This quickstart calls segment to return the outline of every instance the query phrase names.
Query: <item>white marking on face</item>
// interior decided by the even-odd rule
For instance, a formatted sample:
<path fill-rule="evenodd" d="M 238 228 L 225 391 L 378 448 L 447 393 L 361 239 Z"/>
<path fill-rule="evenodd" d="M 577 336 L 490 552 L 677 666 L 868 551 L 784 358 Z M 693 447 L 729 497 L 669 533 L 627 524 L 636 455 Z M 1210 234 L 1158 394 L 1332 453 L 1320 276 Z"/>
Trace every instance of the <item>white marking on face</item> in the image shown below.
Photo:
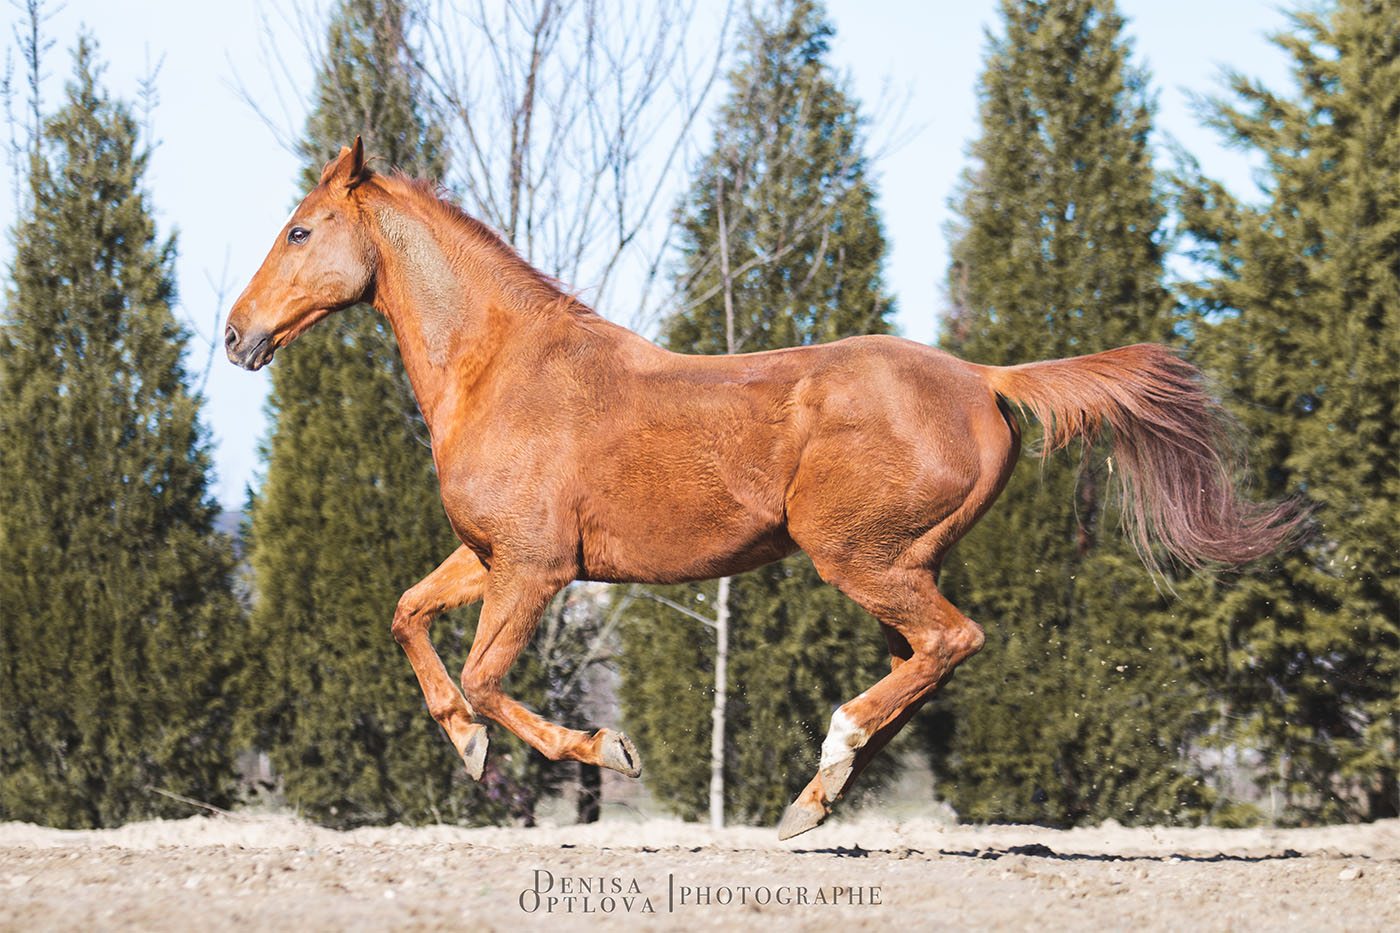
<path fill-rule="evenodd" d="M 829 731 L 821 746 L 820 769 L 824 770 L 838 765 L 852 758 L 855 749 L 865 744 L 867 737 L 866 732 L 856 726 L 843 709 L 838 708 L 832 715 Z"/>

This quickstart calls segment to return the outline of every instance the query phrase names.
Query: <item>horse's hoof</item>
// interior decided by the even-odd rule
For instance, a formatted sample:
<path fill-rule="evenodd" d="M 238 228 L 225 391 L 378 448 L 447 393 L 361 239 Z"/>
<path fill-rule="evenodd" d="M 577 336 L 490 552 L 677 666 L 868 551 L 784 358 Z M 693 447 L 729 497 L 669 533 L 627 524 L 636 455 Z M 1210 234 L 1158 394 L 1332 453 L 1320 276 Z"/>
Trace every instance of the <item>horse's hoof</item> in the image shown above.
<path fill-rule="evenodd" d="M 839 799 L 846 786 L 850 782 L 854 765 L 854 754 L 847 758 L 831 763 L 819 768 L 819 775 L 824 791 L 824 800 L 829 804 Z"/>
<path fill-rule="evenodd" d="M 458 749 L 468 774 L 473 780 L 480 781 L 482 777 L 488 742 L 485 726 L 479 723 L 474 723 L 466 726 L 466 735 Z"/>
<path fill-rule="evenodd" d="M 814 802 L 799 797 L 786 810 L 778 828 L 778 840 L 785 840 L 809 831 L 819 825 L 829 813 L 828 809 Z"/>
<path fill-rule="evenodd" d="M 641 761 L 633 743 L 622 733 L 606 729 L 600 731 L 599 755 L 600 765 L 634 778 L 639 777 L 641 772 Z"/>

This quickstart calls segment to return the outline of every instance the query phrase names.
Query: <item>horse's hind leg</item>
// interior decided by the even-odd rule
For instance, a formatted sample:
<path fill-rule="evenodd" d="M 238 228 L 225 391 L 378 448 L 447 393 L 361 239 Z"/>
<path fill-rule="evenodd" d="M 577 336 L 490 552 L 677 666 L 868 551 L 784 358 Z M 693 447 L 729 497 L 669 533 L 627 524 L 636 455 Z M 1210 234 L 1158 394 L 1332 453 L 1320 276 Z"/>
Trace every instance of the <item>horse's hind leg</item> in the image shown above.
<path fill-rule="evenodd" d="M 501 689 L 502 679 L 531 639 L 548 602 L 567 581 L 551 582 L 544 576 L 510 571 L 499 565 L 493 567 L 471 652 L 462 674 L 462 687 L 476 710 L 497 721 L 551 760 L 574 760 L 615 770 L 634 778 L 640 775 L 640 759 L 631 741 L 620 732 L 604 728 L 591 735 L 552 724 L 508 696 Z"/>
<path fill-rule="evenodd" d="M 883 622 L 892 653 L 892 672 L 867 691 L 837 709 L 822 747 L 818 773 L 788 809 L 778 830 L 783 840 L 817 826 L 858 775 L 961 662 L 981 648 L 984 638 L 981 628 L 963 615 L 936 590 L 933 572 L 925 567 L 905 569 L 893 567 L 880 571 L 845 573 L 824 570 L 822 575 Z"/>
<path fill-rule="evenodd" d="M 445 611 L 472 603 L 481 598 L 486 588 L 487 572 L 473 552 L 464 546 L 459 548 L 427 577 L 404 594 L 398 604 L 392 626 L 392 633 L 407 655 L 422 688 L 430 714 L 445 730 L 473 779 L 481 779 L 487 743 L 484 726 L 474 721 L 474 712 L 446 671 L 428 636 L 429 626 L 435 617 Z"/>

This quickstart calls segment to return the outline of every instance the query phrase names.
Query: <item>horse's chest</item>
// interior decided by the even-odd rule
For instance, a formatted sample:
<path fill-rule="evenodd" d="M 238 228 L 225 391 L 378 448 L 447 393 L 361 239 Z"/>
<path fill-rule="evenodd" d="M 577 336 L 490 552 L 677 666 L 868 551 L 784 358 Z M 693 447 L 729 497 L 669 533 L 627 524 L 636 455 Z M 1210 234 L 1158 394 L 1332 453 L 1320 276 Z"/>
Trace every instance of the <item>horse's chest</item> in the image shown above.
<path fill-rule="evenodd" d="M 512 484 L 499 482 L 493 471 L 485 470 L 474 471 L 467 468 L 460 467 L 440 473 L 441 493 L 445 511 L 454 530 L 460 539 L 479 553 L 484 549 L 489 550 L 499 522 L 499 516 Z"/>
<path fill-rule="evenodd" d="M 509 445 L 478 443 L 451 459 L 439 457 L 438 467 L 444 508 L 457 536 L 482 558 L 516 542 L 538 541 L 555 537 L 569 513 L 562 500 L 567 496 L 561 485 L 561 473 L 545 445 L 534 443 Z"/>

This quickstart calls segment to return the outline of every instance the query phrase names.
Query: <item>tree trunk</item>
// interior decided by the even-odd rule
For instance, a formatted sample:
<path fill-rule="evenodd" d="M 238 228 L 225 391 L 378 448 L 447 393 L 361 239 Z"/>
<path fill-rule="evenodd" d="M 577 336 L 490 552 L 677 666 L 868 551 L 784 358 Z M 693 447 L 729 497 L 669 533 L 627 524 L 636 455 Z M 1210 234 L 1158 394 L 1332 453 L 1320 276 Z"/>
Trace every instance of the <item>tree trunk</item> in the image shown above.
<path fill-rule="evenodd" d="M 601 805 L 601 788 L 602 776 L 600 768 L 594 765 L 579 763 L 579 785 L 577 803 L 577 823 L 593 823 L 599 821 Z"/>
<path fill-rule="evenodd" d="M 725 823 L 724 756 L 726 737 L 727 669 L 730 577 L 721 577 L 718 582 L 716 602 L 715 696 L 712 711 L 711 774 L 709 802 L 710 824 L 713 829 L 722 829 Z"/>
<path fill-rule="evenodd" d="M 727 672 L 730 577 L 724 576 L 718 582 L 715 611 L 715 693 L 712 711 L 711 773 L 710 794 L 710 824 L 713 829 L 722 829 L 724 825 L 724 756 L 726 736 Z M 732 277 L 730 268 L 723 180 L 721 176 L 718 183 L 718 216 L 720 261 L 725 313 L 726 354 L 735 353 L 734 317 Z"/>

